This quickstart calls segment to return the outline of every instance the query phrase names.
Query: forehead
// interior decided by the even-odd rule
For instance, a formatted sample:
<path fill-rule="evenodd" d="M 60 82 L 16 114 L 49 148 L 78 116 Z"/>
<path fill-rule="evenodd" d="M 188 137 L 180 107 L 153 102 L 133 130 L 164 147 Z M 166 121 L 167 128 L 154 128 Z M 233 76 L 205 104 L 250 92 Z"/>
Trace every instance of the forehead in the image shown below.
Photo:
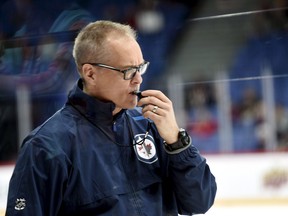
<path fill-rule="evenodd" d="M 128 36 L 124 37 L 107 39 L 107 50 L 109 54 L 109 63 L 114 64 L 115 66 L 115 62 L 118 66 L 121 61 L 121 65 L 137 65 L 143 62 L 143 58 L 141 49 L 139 45 L 135 39 L 131 37 Z"/>

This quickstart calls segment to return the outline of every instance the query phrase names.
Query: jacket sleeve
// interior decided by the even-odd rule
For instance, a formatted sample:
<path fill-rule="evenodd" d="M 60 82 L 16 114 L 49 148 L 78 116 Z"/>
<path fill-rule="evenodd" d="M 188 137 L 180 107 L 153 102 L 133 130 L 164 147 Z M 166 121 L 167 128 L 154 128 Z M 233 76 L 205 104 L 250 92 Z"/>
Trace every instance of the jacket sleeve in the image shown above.
<path fill-rule="evenodd" d="M 169 175 L 171 179 L 174 191 L 176 198 L 178 209 L 179 214 L 191 215 L 192 214 L 199 214 L 207 212 L 209 208 L 213 205 L 216 194 L 217 188 L 215 178 L 211 172 L 209 167 L 206 163 L 206 159 L 201 156 L 196 148 L 191 144 L 190 147 L 181 152 L 177 154 L 169 154 Z"/>
<path fill-rule="evenodd" d="M 24 147 L 21 150 L 18 158 L 10 181 L 7 202 L 6 215 L 20 216 L 29 216 L 33 215 L 42 216 L 56 216 L 61 204 L 65 181 L 67 175 L 67 171 L 62 164 L 61 159 L 57 153 L 50 150 L 39 144 L 26 143 Z"/>

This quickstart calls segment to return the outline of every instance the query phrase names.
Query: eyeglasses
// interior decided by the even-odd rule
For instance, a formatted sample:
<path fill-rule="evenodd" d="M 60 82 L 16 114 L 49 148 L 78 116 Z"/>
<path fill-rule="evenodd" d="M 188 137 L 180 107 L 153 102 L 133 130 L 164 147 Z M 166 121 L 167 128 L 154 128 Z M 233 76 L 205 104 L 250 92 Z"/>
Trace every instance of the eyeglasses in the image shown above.
<path fill-rule="evenodd" d="M 145 61 L 143 63 L 138 66 L 134 66 L 130 67 L 127 69 L 122 70 L 114 67 L 99 63 L 83 63 L 82 66 L 85 64 L 89 64 L 91 65 L 100 67 L 116 71 L 120 72 L 124 74 L 124 80 L 129 80 L 133 78 L 136 74 L 136 72 L 139 72 L 141 76 L 142 75 L 145 73 L 150 63 L 151 62 Z"/>

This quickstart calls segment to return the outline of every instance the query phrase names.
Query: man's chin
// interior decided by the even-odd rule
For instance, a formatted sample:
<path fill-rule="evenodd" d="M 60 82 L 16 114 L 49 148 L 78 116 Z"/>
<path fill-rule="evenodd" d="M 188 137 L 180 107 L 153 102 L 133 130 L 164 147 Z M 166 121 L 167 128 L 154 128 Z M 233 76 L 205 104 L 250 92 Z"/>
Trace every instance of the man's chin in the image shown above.
<path fill-rule="evenodd" d="M 137 101 L 136 101 L 132 103 L 127 106 L 127 109 L 132 109 L 136 107 L 137 105 Z"/>

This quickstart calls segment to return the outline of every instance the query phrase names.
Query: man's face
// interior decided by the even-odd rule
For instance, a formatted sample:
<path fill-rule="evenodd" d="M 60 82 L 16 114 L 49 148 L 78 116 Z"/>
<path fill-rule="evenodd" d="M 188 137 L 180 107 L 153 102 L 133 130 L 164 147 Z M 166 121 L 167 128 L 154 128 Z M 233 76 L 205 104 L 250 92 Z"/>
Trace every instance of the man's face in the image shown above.
<path fill-rule="evenodd" d="M 124 80 L 124 74 L 120 72 L 96 66 L 94 68 L 96 77 L 95 82 L 91 90 L 90 95 L 104 101 L 110 101 L 114 103 L 118 109 L 127 109 L 134 108 L 137 103 L 137 96 L 130 93 L 139 89 L 142 82 L 142 78 L 139 72 L 130 80 Z M 106 58 L 105 62 L 97 62 L 117 68 L 122 70 L 128 68 L 132 66 L 137 66 L 143 63 L 143 58 L 141 50 L 138 44 L 134 39 L 127 37 L 123 38 L 119 38 L 109 41 L 107 47 L 109 54 L 110 52 L 109 58 Z"/>

